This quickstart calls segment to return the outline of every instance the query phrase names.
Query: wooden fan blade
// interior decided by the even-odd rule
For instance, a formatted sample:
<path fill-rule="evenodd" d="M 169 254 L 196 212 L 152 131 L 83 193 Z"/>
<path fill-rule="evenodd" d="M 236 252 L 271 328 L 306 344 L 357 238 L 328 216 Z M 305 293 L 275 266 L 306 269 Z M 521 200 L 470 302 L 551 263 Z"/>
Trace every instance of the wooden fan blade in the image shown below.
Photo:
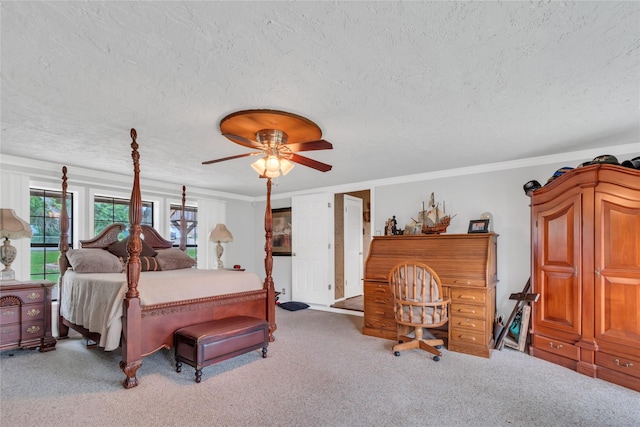
<path fill-rule="evenodd" d="M 255 141 L 250 140 L 244 137 L 236 135 L 223 133 L 222 135 L 232 141 L 238 144 L 245 146 L 249 148 L 262 148 L 262 145 Z"/>
<path fill-rule="evenodd" d="M 325 140 L 316 140 L 314 141 L 310 141 L 297 143 L 287 144 L 286 145 L 292 152 L 311 151 L 315 150 L 319 150 L 332 149 L 333 147 L 331 143 Z"/>
<path fill-rule="evenodd" d="M 203 162 L 201 163 L 204 165 L 220 162 L 234 159 L 239 158 L 263 154 L 265 153 L 259 152 L 254 152 L 252 153 L 248 153 L 232 156 L 227 157 Z"/>
<path fill-rule="evenodd" d="M 291 158 L 289 160 L 296 163 L 313 168 L 322 172 L 326 172 L 331 170 L 333 166 L 302 156 L 293 153 Z"/>

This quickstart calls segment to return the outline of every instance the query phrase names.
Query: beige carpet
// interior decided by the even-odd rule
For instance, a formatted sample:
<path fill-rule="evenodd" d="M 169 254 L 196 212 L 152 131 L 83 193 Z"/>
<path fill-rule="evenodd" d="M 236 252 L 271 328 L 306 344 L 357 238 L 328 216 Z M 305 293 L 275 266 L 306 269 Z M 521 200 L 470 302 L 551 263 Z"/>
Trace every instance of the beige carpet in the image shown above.
<path fill-rule="evenodd" d="M 55 352 L 20 351 L 0 353 L 0 426 L 250 426 L 535 426 L 637 426 L 640 419 L 640 393 L 577 373 L 509 349 L 494 352 L 491 360 L 447 351 L 440 362 L 434 362 L 424 353 L 416 350 L 394 357 L 391 351 L 392 341 L 365 336 L 360 333 L 363 317 L 311 310 L 293 312 L 277 309 L 277 340 L 270 344 L 267 359 L 261 359 L 259 350 L 204 369 L 202 383 L 195 384 L 193 368 L 186 367 L 181 374 L 176 373 L 171 352 L 164 350 L 147 357 L 138 373 L 140 385 L 128 391 L 119 385 L 124 377 L 118 366 L 119 353 L 84 349 L 79 338 L 59 342 Z"/>

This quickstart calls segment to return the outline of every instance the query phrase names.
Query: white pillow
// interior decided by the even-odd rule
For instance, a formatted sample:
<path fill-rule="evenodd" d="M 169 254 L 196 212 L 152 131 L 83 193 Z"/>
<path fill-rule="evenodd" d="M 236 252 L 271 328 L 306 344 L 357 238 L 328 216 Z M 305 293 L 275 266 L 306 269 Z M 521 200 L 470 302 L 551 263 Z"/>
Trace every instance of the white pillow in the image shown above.
<path fill-rule="evenodd" d="M 124 271 L 123 264 L 120 259 L 106 250 L 102 249 L 71 249 L 66 254 L 69 263 L 74 271 L 81 273 L 119 273 Z"/>

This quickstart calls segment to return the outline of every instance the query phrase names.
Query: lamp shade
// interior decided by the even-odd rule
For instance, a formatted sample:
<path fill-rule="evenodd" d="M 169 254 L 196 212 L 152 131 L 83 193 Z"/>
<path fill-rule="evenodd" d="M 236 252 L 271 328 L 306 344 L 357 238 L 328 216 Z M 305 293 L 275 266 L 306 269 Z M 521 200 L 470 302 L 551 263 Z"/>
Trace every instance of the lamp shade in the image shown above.
<path fill-rule="evenodd" d="M 275 156 L 267 156 L 269 157 L 259 159 L 253 163 L 251 165 L 254 170 L 262 176 L 270 178 L 276 178 L 281 175 L 285 175 L 289 173 L 294 166 L 294 164 L 286 159 L 282 159 Z"/>
<path fill-rule="evenodd" d="M 224 224 L 218 223 L 212 231 L 210 235 L 210 240 L 214 242 L 220 242 L 225 243 L 232 242 L 233 238 L 232 233 L 228 230 Z"/>
<path fill-rule="evenodd" d="M 0 237 L 9 239 L 28 238 L 32 237 L 32 232 L 30 224 L 18 217 L 15 213 L 13 209 L 0 208 Z"/>

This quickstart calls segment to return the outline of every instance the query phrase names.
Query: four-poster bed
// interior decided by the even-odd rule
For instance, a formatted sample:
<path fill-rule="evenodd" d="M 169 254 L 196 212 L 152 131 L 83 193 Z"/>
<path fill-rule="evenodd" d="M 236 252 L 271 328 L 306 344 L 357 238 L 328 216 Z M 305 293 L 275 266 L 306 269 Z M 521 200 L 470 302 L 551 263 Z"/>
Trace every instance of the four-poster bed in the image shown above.
<path fill-rule="evenodd" d="M 126 376 L 122 386 L 130 389 L 138 384 L 136 373 L 141 366 L 143 357 L 163 348 L 172 348 L 175 331 L 182 327 L 235 316 L 249 316 L 266 320 L 269 325 L 269 342 L 274 340 L 273 334 L 277 327 L 275 321 L 275 294 L 272 273 L 273 262 L 272 251 L 271 179 L 267 178 L 267 192 L 265 216 L 265 279 L 262 283 L 254 273 L 196 269 L 175 267 L 172 251 L 179 251 L 151 227 L 142 225 L 142 201 L 140 187 L 140 166 L 136 130 L 130 129 L 134 175 L 129 212 L 129 237 L 126 243 L 128 259 L 122 272 L 115 271 L 105 272 L 80 271 L 78 258 L 86 260 L 85 255 L 108 257 L 105 250 L 118 243 L 118 234 L 126 227 L 122 224 L 113 224 L 92 240 L 81 241 L 81 249 L 69 251 L 68 240 L 69 223 L 66 203 L 62 203 L 60 222 L 60 305 L 59 332 L 60 338 L 66 338 L 70 327 L 106 349 L 119 346 L 123 349 L 120 367 Z M 91 288 L 99 290 L 116 303 L 110 311 L 99 320 L 86 304 L 100 306 L 101 302 L 91 302 Z M 169 265 L 164 260 L 164 270 L 171 264 L 170 271 L 150 271 L 150 257 L 144 254 L 148 250 L 155 251 L 158 265 L 162 267 L 163 257 L 172 259 Z M 67 168 L 63 167 L 62 186 L 63 200 L 67 199 Z M 101 327 L 93 326 L 98 320 L 105 325 Z M 185 187 L 183 186 L 183 212 L 185 201 Z M 80 305 L 81 310 L 73 311 Z M 185 224 L 183 215 L 181 225 Z M 108 265 L 116 270 L 117 266 Z"/>

